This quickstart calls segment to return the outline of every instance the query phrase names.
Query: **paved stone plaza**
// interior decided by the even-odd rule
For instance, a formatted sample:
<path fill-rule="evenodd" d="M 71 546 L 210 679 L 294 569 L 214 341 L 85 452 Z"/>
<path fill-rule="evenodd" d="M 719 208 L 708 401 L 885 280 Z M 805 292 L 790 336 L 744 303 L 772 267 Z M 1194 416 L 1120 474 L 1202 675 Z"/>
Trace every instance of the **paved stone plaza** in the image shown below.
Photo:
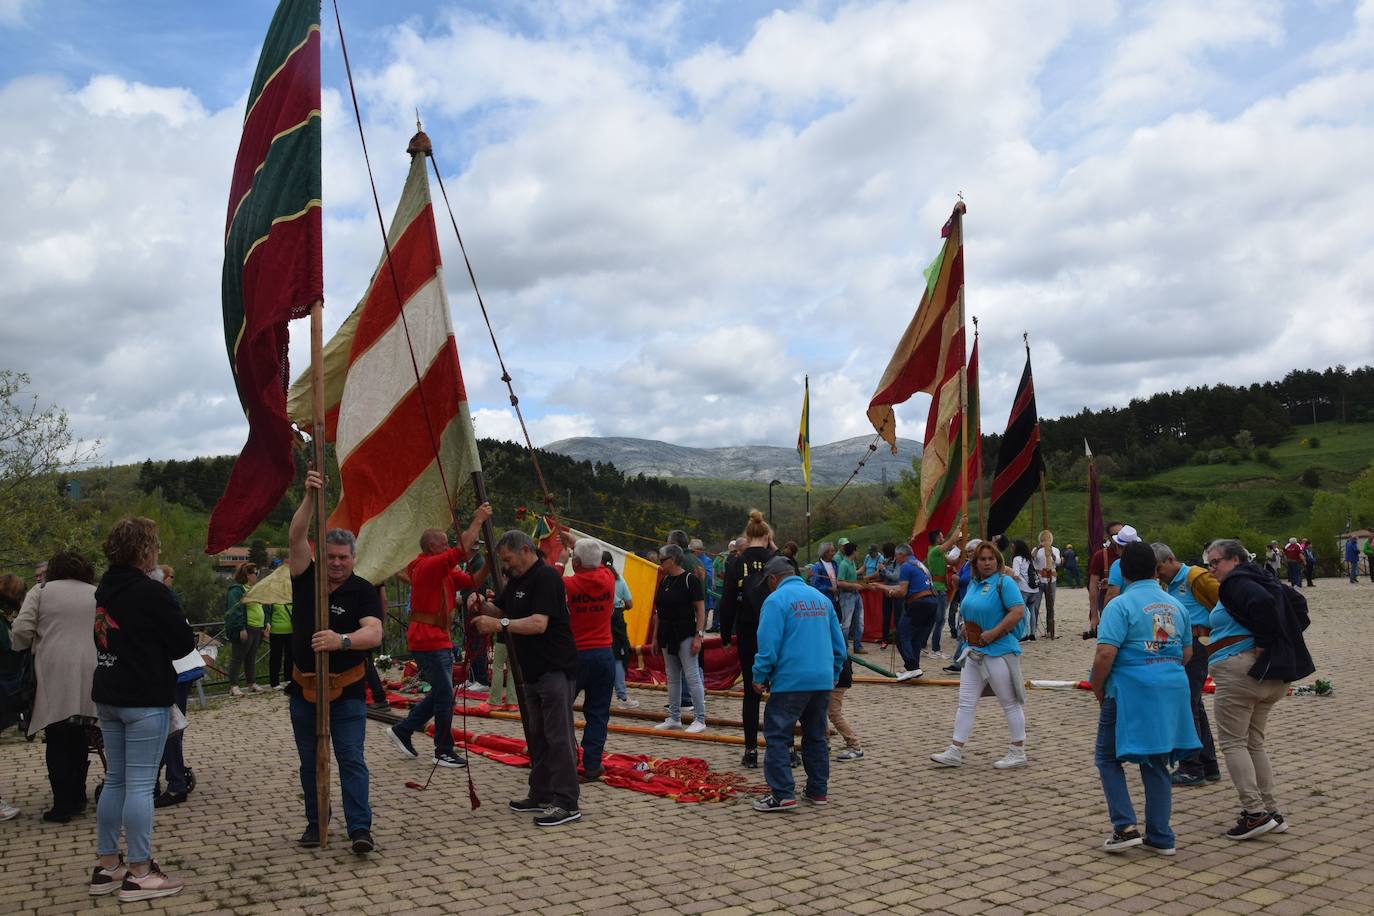
<path fill-rule="evenodd" d="M 1005 722 L 994 700 L 985 699 L 963 769 L 937 770 L 925 758 L 947 745 L 956 696 L 954 687 L 859 685 L 845 708 L 865 741 L 866 759 L 833 766 L 829 808 L 768 815 L 752 812 L 747 803 L 683 804 L 601 785 L 584 787 L 581 823 L 543 831 L 505 809 L 506 800 L 523 795 L 525 772 L 474 756 L 473 773 L 483 807 L 471 811 L 462 772 L 441 771 L 423 795 L 403 787 L 407 779 L 424 779 L 430 765 L 400 757 L 372 722 L 367 740 L 378 852 L 362 859 L 347 851 L 340 815 L 329 850 L 302 850 L 294 843 L 304 824 L 285 699 L 278 693 L 222 702 L 192 714 L 186 754 L 200 781 L 188 804 L 157 812 L 153 855 L 188 883 L 182 895 L 153 903 L 122 904 L 86 894 L 94 847 L 95 815 L 57 826 L 38 819 L 49 802 L 41 742 L 26 744 L 9 731 L 0 745 L 0 788 L 24 813 L 0 826 L 0 912 L 45 914 L 160 909 L 181 913 L 650 913 L 1057 913 L 1107 912 L 1340 914 L 1374 911 L 1374 844 L 1362 833 L 1374 805 L 1374 675 L 1368 662 L 1374 642 L 1374 585 L 1329 578 L 1308 592 L 1314 622 L 1308 636 L 1321 676 L 1336 683 L 1336 698 L 1291 697 L 1278 704 L 1268 735 L 1290 831 L 1239 844 L 1221 837 L 1239 808 L 1229 781 L 1173 793 L 1178 856 L 1167 860 L 1140 848 L 1112 857 L 1097 848 L 1109 829 L 1092 759 L 1097 703 L 1084 691 L 1032 691 L 1028 698 L 1030 768 L 998 773 L 990 763 L 1005 750 Z M 1061 640 L 1028 644 L 1022 667 L 1027 678 L 1086 678 L 1093 645 L 1079 640 L 1087 600 L 1081 590 L 1061 592 Z M 736 769 L 738 747 L 613 736 L 607 750 L 674 756 L 693 752 L 718 769 Z M 474 720 L 474 730 L 518 735 L 518 723 Z M 738 716 L 738 701 L 712 698 L 711 710 Z M 664 694 L 637 691 L 648 708 Z M 1127 774 L 1140 805 L 1139 777 Z"/>

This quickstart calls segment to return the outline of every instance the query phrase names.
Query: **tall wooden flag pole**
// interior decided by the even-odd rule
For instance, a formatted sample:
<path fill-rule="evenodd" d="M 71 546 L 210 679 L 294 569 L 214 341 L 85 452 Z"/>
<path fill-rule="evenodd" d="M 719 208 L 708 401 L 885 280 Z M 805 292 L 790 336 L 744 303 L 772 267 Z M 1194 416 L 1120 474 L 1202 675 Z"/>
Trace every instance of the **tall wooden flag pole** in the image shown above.
<path fill-rule="evenodd" d="M 328 838 L 330 783 L 330 703 L 328 686 L 330 666 L 329 653 L 324 650 L 315 653 L 316 691 L 316 760 L 317 812 L 321 848 L 327 848 Z M 323 477 L 324 471 L 325 422 L 323 366 L 323 330 L 322 301 L 317 300 L 311 307 L 310 316 L 311 369 L 313 418 L 312 425 L 313 466 Z M 325 491 L 323 486 L 315 498 L 314 589 L 314 616 L 316 632 L 329 629 L 328 608 L 328 586 L 325 555 L 326 516 Z"/>
<path fill-rule="evenodd" d="M 1046 491 L 1046 478 L 1045 467 L 1042 461 L 1039 471 L 1038 485 L 1041 505 L 1042 525 L 1043 530 L 1050 530 L 1051 528 L 1048 510 Z M 1028 337 L 1028 332 L 1023 332 L 1023 337 L 1028 365 L 1030 361 L 1030 351 Z M 1032 529 L 1032 538 L 1038 542 L 1039 532 Z"/>
<path fill-rule="evenodd" d="M 517 703 L 519 709 L 522 729 L 528 749 L 530 741 L 529 729 L 523 692 L 523 677 L 518 658 L 513 644 L 508 643 L 511 638 L 507 633 L 507 658 L 515 688 Z M 493 525 L 489 517 L 482 525 L 482 536 L 487 548 L 487 562 L 491 564 L 490 578 L 498 596 L 505 588 L 504 573 L 495 554 L 496 542 Z M 483 475 L 480 470 L 474 470 L 471 476 L 477 505 L 479 506 L 488 501 Z"/>
<path fill-rule="evenodd" d="M 805 496 L 805 539 L 807 546 L 807 561 L 811 562 L 811 551 L 809 494 L 811 490 L 811 460 L 809 438 L 809 374 L 804 379 L 804 397 L 797 447 L 803 472 Z"/>
<path fill-rule="evenodd" d="M 960 351 L 959 380 L 959 410 L 961 421 L 961 444 L 959 485 L 960 489 L 960 512 L 959 516 L 960 532 L 960 557 L 966 553 L 968 536 L 967 523 L 969 496 L 968 465 L 969 459 L 968 385 L 967 356 Z M 965 301 L 964 284 L 960 283 L 957 295 L 958 324 L 961 329 L 965 327 Z M 962 217 L 965 210 L 961 196 L 954 210 L 954 218 L 958 224 L 958 238 L 963 246 Z M 963 338 L 961 333 L 958 345 L 962 348 Z"/>
<path fill-rule="evenodd" d="M 980 540 L 986 540 L 986 517 L 984 501 L 984 494 L 985 490 L 983 468 L 981 458 L 981 397 L 978 398 L 974 435 L 978 444 L 977 451 L 979 458 L 975 471 L 977 478 L 979 535 Z M 978 319 L 975 315 L 971 319 L 974 326 L 974 351 L 978 348 L 979 338 Z"/>

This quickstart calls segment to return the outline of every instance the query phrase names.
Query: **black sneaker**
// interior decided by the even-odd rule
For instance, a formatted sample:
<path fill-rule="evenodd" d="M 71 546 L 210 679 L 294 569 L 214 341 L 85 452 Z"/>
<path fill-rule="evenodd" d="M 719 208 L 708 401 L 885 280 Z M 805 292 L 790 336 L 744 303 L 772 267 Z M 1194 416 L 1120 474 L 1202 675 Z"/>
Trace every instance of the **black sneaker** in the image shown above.
<path fill-rule="evenodd" d="M 541 827 L 550 827 L 576 821 L 581 819 L 580 810 L 568 810 L 558 806 L 554 806 L 547 809 L 544 813 L 537 816 L 533 819 L 535 825 Z"/>
<path fill-rule="evenodd" d="M 1114 853 L 1123 851 L 1126 849 L 1141 845 L 1143 841 L 1138 829 L 1134 826 L 1121 830 L 1114 830 L 1113 834 L 1103 843 L 1102 847 L 1105 851 Z"/>
<path fill-rule="evenodd" d="M 790 755 L 790 768 L 795 769 L 802 766 L 802 759 L 800 753 L 796 751 L 792 751 Z"/>
<path fill-rule="evenodd" d="M 1205 782 L 1212 783 L 1219 782 L 1222 777 L 1220 772 L 1213 773 L 1208 773 L 1204 775 Z"/>
<path fill-rule="evenodd" d="M 298 841 L 299 845 L 304 848 L 318 848 L 320 845 L 320 836 L 318 824 L 308 824 Z"/>
<path fill-rule="evenodd" d="M 1175 771 L 1171 777 L 1171 782 L 1173 786 L 1192 787 L 1204 785 L 1207 782 L 1204 776 L 1194 773 L 1187 773 L 1180 771 Z"/>
<path fill-rule="evenodd" d="M 1277 833 L 1283 833 L 1288 830 L 1288 826 L 1282 814 L 1276 811 L 1271 811 L 1267 812 L 1275 822 L 1276 826 L 1272 828 L 1272 832 Z"/>
<path fill-rule="evenodd" d="M 943 671 L 950 673 L 961 673 L 962 668 L 960 664 L 955 663 L 944 667 Z"/>
<path fill-rule="evenodd" d="M 527 797 L 526 798 L 515 800 L 511 800 L 508 804 L 509 809 L 517 813 L 532 813 L 541 814 L 547 810 L 549 806 Z"/>
<path fill-rule="evenodd" d="M 372 852 L 375 848 L 375 843 L 369 830 L 361 829 L 350 834 L 352 852 L 360 855 Z"/>
<path fill-rule="evenodd" d="M 165 791 L 154 799 L 154 808 L 162 808 L 184 803 L 187 799 L 187 793 L 173 793 L 169 791 Z"/>
<path fill-rule="evenodd" d="M 585 770 L 578 776 L 579 783 L 585 784 L 600 781 L 604 773 L 604 768 L 596 768 L 589 770 Z"/>
<path fill-rule="evenodd" d="M 780 800 L 775 796 L 770 794 L 755 800 L 752 804 L 753 810 L 765 813 L 771 813 L 790 812 L 799 810 L 796 798 Z"/>
<path fill-rule="evenodd" d="M 413 759 L 418 758 L 418 753 L 414 747 L 409 735 L 401 735 L 396 730 L 396 726 L 390 726 L 385 731 L 385 733 L 396 747 L 398 751 L 404 755 Z"/>
<path fill-rule="evenodd" d="M 448 768 L 463 768 L 467 767 L 467 762 L 450 750 L 435 755 L 432 762 L 441 767 Z"/>
<path fill-rule="evenodd" d="M 740 762 L 742 767 L 752 769 L 757 769 L 759 765 L 758 758 L 758 751 L 753 749 L 744 751 Z"/>
<path fill-rule="evenodd" d="M 1253 814 L 1242 811 L 1235 825 L 1224 833 L 1226 837 L 1233 840 L 1246 840 L 1278 828 L 1278 823 L 1272 815 L 1267 812 L 1262 812 Z"/>

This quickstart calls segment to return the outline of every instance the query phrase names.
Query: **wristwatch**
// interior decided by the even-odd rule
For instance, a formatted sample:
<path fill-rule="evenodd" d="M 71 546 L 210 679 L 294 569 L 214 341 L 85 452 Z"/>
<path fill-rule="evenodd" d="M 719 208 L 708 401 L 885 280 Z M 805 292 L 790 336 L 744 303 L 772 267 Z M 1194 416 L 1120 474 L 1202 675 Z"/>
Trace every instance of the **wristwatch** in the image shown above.
<path fill-rule="evenodd" d="M 352 646 L 351 637 L 346 634 L 340 634 L 341 650 L 346 651 L 350 650 Z"/>
<path fill-rule="evenodd" d="M 696 636 L 699 638 L 703 638 L 704 640 L 705 632 L 700 630 L 696 632 Z"/>
<path fill-rule="evenodd" d="M 509 627 L 511 622 L 508 617 L 502 617 L 499 622 L 503 630 L 505 630 Z"/>

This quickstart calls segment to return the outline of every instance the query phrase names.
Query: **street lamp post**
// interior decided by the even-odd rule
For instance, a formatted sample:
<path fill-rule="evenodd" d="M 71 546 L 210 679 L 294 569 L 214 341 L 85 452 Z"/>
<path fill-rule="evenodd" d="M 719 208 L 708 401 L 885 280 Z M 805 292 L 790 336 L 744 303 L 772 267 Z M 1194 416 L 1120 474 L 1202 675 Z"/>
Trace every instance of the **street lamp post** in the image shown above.
<path fill-rule="evenodd" d="M 768 520 L 770 526 L 772 525 L 773 507 L 773 503 L 772 488 L 783 483 L 779 480 L 775 479 L 768 484 L 768 505 L 769 503 Z"/>

